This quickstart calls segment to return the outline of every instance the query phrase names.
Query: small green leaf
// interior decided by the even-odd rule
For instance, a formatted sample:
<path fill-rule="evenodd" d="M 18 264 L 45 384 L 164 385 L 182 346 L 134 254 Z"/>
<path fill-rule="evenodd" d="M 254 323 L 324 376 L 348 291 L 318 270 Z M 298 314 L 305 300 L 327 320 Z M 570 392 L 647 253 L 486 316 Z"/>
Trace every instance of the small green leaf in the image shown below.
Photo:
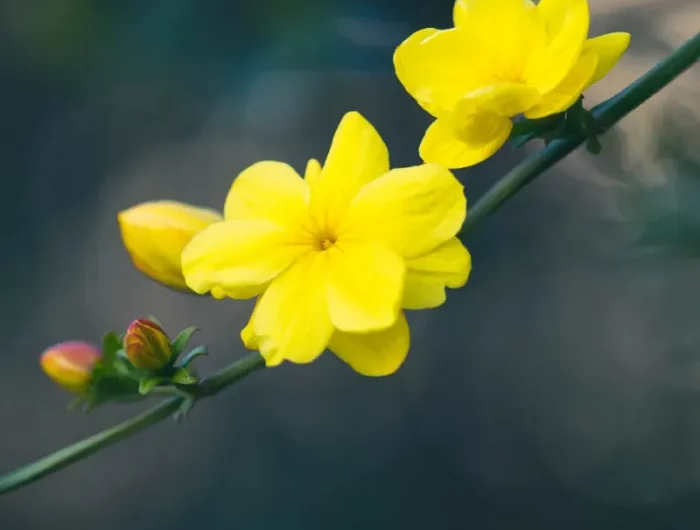
<path fill-rule="evenodd" d="M 171 379 L 172 382 L 177 384 L 184 385 L 190 385 L 198 383 L 198 378 L 193 376 L 184 368 L 178 368 L 174 373 Z"/>
<path fill-rule="evenodd" d="M 67 410 L 71 412 L 75 411 L 80 404 L 83 403 L 84 399 L 82 396 L 77 396 L 70 400 L 70 401 L 67 406 Z"/>
<path fill-rule="evenodd" d="M 102 351 L 104 359 L 107 365 L 114 359 L 116 355 L 118 350 L 122 349 L 122 342 L 116 334 L 115 332 L 109 331 L 103 336 L 102 343 Z"/>
<path fill-rule="evenodd" d="M 148 377 L 140 380 L 139 385 L 139 393 L 142 395 L 146 395 L 150 393 L 157 385 L 163 381 L 163 379 L 159 377 Z"/>
<path fill-rule="evenodd" d="M 186 354 L 183 358 L 178 364 L 178 367 L 185 368 L 189 366 L 192 361 L 198 357 L 208 355 L 208 351 L 206 346 L 200 346 L 195 348 Z"/>
<path fill-rule="evenodd" d="M 565 113 L 561 113 L 543 118 L 530 120 L 526 118 L 521 119 L 515 122 L 509 138 L 514 148 L 518 148 L 537 138 L 542 138 L 556 130 L 560 132 L 565 121 Z"/>
<path fill-rule="evenodd" d="M 189 327 L 178 334 L 172 342 L 171 345 L 173 353 L 173 357 L 177 357 L 186 347 L 192 336 L 199 329 L 196 327 Z"/>
<path fill-rule="evenodd" d="M 176 423 L 179 424 L 191 411 L 196 403 L 196 399 L 192 396 L 187 396 L 189 397 L 185 397 L 180 407 L 173 417 Z"/>

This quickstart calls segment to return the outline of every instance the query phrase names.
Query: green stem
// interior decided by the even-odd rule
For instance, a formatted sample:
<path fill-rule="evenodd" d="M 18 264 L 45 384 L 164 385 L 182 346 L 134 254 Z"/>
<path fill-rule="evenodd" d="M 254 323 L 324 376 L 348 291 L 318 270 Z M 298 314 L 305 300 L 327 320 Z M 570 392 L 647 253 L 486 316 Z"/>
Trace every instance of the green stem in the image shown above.
<path fill-rule="evenodd" d="M 592 115 L 596 123 L 596 132 L 602 133 L 659 91 L 700 59 L 700 33 L 685 42 L 682 46 L 640 78 L 619 93 L 591 110 Z M 470 210 L 460 233 L 467 233 L 486 217 L 496 211 L 504 203 L 522 188 L 577 148 L 588 139 L 581 133 L 555 140 L 546 148 L 530 156 L 503 177 L 480 198 Z"/>
<path fill-rule="evenodd" d="M 185 400 L 181 397 L 175 397 L 165 401 L 142 413 L 118 425 L 75 443 L 0 477 L 0 494 L 4 494 L 30 484 L 71 464 L 81 460 L 99 451 L 170 417 L 179 410 Z M 257 353 L 253 353 L 233 363 L 203 380 L 197 387 L 196 396 L 197 400 L 213 395 L 243 378 L 254 371 L 265 366 L 264 359 Z"/>
<path fill-rule="evenodd" d="M 198 399 L 215 395 L 222 390 L 244 378 L 252 372 L 265 367 L 265 362 L 262 356 L 258 353 L 253 353 L 236 362 L 233 363 L 206 378 L 198 385 L 197 394 Z"/>
<path fill-rule="evenodd" d="M 174 397 L 129 420 L 58 451 L 0 477 L 0 494 L 13 491 L 36 481 L 165 419 L 177 412 L 185 402 L 184 397 Z M 592 110 L 599 131 L 603 132 L 654 94 L 698 60 L 700 53 L 700 34 L 698 34 L 641 78 L 620 93 Z M 531 156 L 497 182 L 471 209 L 461 232 L 467 232 L 484 218 L 492 213 L 520 189 L 575 149 L 587 139 L 583 135 L 554 141 L 544 150 Z M 202 399 L 214 395 L 265 365 L 261 355 L 255 353 L 235 362 L 204 380 L 196 387 L 195 400 Z"/>
<path fill-rule="evenodd" d="M 181 403 L 181 398 L 174 398 L 163 402 L 147 411 L 114 427 L 108 429 L 57 451 L 49 455 L 0 477 L 0 494 L 9 492 L 32 483 L 73 463 L 83 459 L 96 452 L 167 418 L 177 411 Z"/>

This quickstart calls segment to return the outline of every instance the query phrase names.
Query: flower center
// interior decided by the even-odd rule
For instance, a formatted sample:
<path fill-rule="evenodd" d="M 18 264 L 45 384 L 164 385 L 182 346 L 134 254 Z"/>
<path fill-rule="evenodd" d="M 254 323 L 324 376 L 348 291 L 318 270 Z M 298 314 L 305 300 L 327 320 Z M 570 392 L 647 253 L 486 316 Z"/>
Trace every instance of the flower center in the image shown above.
<path fill-rule="evenodd" d="M 334 237 L 325 236 L 320 239 L 320 249 L 323 250 L 327 250 L 334 245 L 336 241 Z"/>
<path fill-rule="evenodd" d="M 319 251 L 324 251 L 329 249 L 334 246 L 337 241 L 337 237 L 332 231 L 325 229 L 317 229 L 314 231 L 313 238 L 314 241 L 313 246 Z"/>

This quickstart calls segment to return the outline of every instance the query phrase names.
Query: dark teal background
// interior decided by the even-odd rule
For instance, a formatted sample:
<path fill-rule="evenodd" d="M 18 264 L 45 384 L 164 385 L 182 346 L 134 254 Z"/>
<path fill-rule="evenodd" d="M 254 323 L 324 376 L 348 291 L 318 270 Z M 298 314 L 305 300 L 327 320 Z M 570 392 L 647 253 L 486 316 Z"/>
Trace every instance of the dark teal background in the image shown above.
<path fill-rule="evenodd" d="M 516 529 L 520 530 L 693 529 L 700 523 L 700 410 L 697 364 L 700 280 L 696 232 L 697 122 L 685 108 L 697 108 L 698 92 L 679 92 L 642 122 L 655 133 L 644 170 L 662 184 L 642 186 L 642 169 L 631 167 L 623 132 L 608 134 L 600 159 L 583 154 L 550 171 L 465 239 L 475 261 L 471 281 L 437 310 L 411 314 L 413 348 L 404 368 L 388 379 L 361 378 L 329 354 L 311 366 L 285 366 L 257 374 L 218 397 L 200 404 L 181 426 L 166 422 L 23 490 L 0 498 L 0 529 L 270 529 Z M 359 109 L 377 128 L 390 148 L 393 167 L 418 164 L 417 145 L 430 119 L 403 90 L 393 74 L 391 59 L 394 47 L 415 29 L 450 25 L 451 1 L 180 0 L 100 2 L 87 0 L 7 1 L 0 3 L 0 107 L 1 237 L 0 283 L 0 473 L 132 416 L 139 407 L 107 406 L 86 417 L 64 410 L 68 398 L 39 372 L 38 357 L 45 347 L 65 339 L 97 340 L 107 328 L 124 329 L 132 319 L 154 313 L 170 332 L 195 324 L 213 354 L 199 365 L 208 372 L 244 354 L 238 336 L 251 304 L 198 298 L 171 292 L 137 274 L 121 245 L 115 215 L 119 210 L 145 200 L 167 198 L 220 208 L 234 175 L 258 159 L 283 159 L 302 171 L 308 157 L 323 158 L 343 112 Z M 618 29 L 633 32 L 633 44 L 617 75 L 595 94 L 611 94 L 652 63 L 673 48 L 660 28 L 667 17 L 694 2 L 663 0 L 594 16 L 594 34 Z M 526 152 L 507 149 L 477 168 L 458 171 L 471 203 Z M 630 245 L 651 224 L 651 254 Z M 683 206 L 685 224 L 657 215 L 677 212 Z"/>

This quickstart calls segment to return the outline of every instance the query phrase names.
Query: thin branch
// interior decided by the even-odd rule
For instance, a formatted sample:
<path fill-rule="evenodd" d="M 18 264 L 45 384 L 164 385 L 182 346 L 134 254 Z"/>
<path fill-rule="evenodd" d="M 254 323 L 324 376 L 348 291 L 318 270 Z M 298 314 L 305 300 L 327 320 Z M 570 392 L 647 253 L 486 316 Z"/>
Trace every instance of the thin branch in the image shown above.
<path fill-rule="evenodd" d="M 179 411 L 186 400 L 182 397 L 175 397 L 164 401 L 150 409 L 118 425 L 105 430 L 57 451 L 0 477 L 0 494 L 7 493 L 37 481 L 46 476 L 56 472 L 101 450 L 168 418 Z M 242 379 L 254 371 L 264 367 L 264 359 L 257 353 L 253 353 L 233 363 L 203 380 L 197 388 L 195 398 L 197 400 L 214 395 L 225 388 Z"/>

